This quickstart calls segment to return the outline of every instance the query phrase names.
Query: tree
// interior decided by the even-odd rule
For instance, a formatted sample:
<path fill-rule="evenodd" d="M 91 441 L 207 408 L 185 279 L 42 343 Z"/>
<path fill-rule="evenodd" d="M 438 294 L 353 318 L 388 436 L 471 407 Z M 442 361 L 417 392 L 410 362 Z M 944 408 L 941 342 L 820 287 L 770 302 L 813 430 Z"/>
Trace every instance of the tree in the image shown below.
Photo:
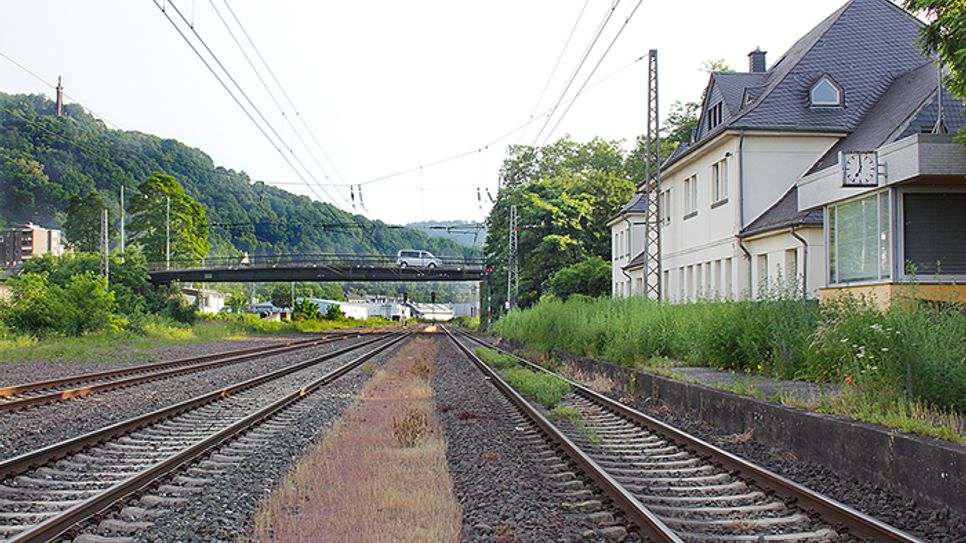
<path fill-rule="evenodd" d="M 557 271 L 550 279 L 550 291 L 556 296 L 564 300 L 575 294 L 597 297 L 610 293 L 611 265 L 599 256 L 594 256 Z"/>
<path fill-rule="evenodd" d="M 950 91 L 966 103 L 966 4 L 961 0 L 905 0 L 904 4 L 907 9 L 923 14 L 929 23 L 920 29 L 920 45 L 925 53 L 938 55 L 940 63 L 948 69 L 949 73 L 945 78 L 945 82 Z M 960 129 L 961 140 L 966 140 L 966 131 Z"/>
<path fill-rule="evenodd" d="M 198 264 L 206 255 L 210 247 L 209 238 L 209 225 L 204 207 L 186 194 L 183 188 L 171 175 L 155 174 L 139 186 L 140 196 L 132 196 L 128 209 L 131 214 L 130 228 L 132 240 L 140 244 L 143 252 L 149 261 L 163 262 L 166 256 L 167 206 L 170 198 L 170 258 Z"/>
<path fill-rule="evenodd" d="M 106 208 L 99 194 L 95 191 L 91 191 L 85 196 L 75 195 L 70 198 L 66 211 L 67 216 L 64 225 L 64 233 L 67 239 L 77 250 L 87 252 L 100 252 L 100 243 L 102 212 Z"/>
<path fill-rule="evenodd" d="M 293 308 L 293 319 L 297 321 L 314 320 L 318 320 L 322 318 L 319 308 L 317 304 L 306 299 L 295 301 Z M 339 307 L 337 306 L 329 306 L 332 307 Z"/>
<path fill-rule="evenodd" d="M 290 283 L 276 283 L 271 292 L 270 298 L 273 305 L 280 308 L 290 308 L 293 306 L 292 293 L 292 289 Z"/>

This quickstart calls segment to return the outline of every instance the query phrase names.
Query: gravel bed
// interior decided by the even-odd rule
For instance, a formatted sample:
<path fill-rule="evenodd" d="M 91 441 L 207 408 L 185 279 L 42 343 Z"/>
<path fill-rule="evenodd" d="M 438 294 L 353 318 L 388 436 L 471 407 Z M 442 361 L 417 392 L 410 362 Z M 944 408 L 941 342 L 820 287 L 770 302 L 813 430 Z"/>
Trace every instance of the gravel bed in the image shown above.
<path fill-rule="evenodd" d="M 864 483 L 854 478 L 844 478 L 821 464 L 802 460 L 790 449 L 767 445 L 747 436 L 724 435 L 713 427 L 683 412 L 676 411 L 664 403 L 636 399 L 631 405 L 639 410 L 773 471 L 927 541 L 947 543 L 966 543 L 966 519 L 951 513 L 948 509 L 931 507 L 868 483 Z"/>
<path fill-rule="evenodd" d="M 105 359 L 93 360 L 39 360 L 6 362 L 0 363 L 2 370 L 2 385 L 7 386 L 60 378 L 78 374 L 121 369 L 140 365 L 203 355 L 216 352 L 224 352 L 274 344 L 286 340 L 301 339 L 301 336 L 279 337 L 281 336 L 242 340 L 222 340 L 203 343 L 185 344 L 139 349 L 119 349 Z"/>
<path fill-rule="evenodd" d="M 307 448 L 321 439 L 326 428 L 339 417 L 372 375 L 361 369 L 357 369 L 303 400 L 311 403 L 311 407 L 291 428 L 290 432 L 279 434 L 272 447 L 250 455 L 234 470 L 218 478 L 214 484 L 206 487 L 204 494 L 192 496 L 187 503 L 168 509 L 168 513 L 135 536 L 135 542 L 170 543 L 231 542 L 246 541 L 253 528 L 253 517 L 263 496 L 270 493 Z M 380 367 L 392 358 L 405 341 L 370 359 Z"/>
<path fill-rule="evenodd" d="M 81 399 L 38 407 L 4 414 L 0 419 L 0 458 L 9 458 L 48 445 L 194 397 L 209 391 L 255 377 L 270 371 L 360 342 L 371 338 L 357 338 L 325 344 L 318 347 L 251 360 L 219 368 L 146 383 L 131 388 L 109 390 Z M 207 351 L 199 350 L 194 354 L 201 354 Z M 191 346 L 208 347 L 213 344 Z"/>
<path fill-rule="evenodd" d="M 502 396 L 448 339 L 440 337 L 440 348 L 432 378 L 438 416 L 447 441 L 446 455 L 457 499 L 463 506 L 462 541 L 548 542 L 584 541 L 580 534 L 591 526 L 578 526 L 555 501 L 548 498 L 554 491 L 547 480 L 538 474 L 539 469 L 529 455 L 530 448 L 518 439 L 519 434 L 507 417 L 508 408 Z"/>

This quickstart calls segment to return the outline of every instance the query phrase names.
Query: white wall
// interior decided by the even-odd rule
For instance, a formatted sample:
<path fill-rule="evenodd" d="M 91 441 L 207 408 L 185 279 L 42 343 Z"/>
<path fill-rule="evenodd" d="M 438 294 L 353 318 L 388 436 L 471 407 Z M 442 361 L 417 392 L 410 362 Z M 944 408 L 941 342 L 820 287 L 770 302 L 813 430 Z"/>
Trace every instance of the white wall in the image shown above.
<path fill-rule="evenodd" d="M 790 289 L 796 294 L 801 293 L 802 283 L 802 275 L 807 273 L 807 297 L 818 298 L 818 289 L 825 287 L 825 262 L 826 256 L 823 231 L 821 227 L 797 228 L 796 233 L 806 240 L 808 246 L 807 265 L 801 241 L 793 237 L 788 229 L 781 230 L 748 240 L 744 243 L 752 255 L 752 291 L 757 297 L 764 285 L 773 290 L 777 288 Z M 790 277 L 789 262 L 795 262 L 795 278 Z M 764 275 L 758 263 L 765 262 Z"/>
<path fill-rule="evenodd" d="M 627 266 L 629 262 L 643 250 L 644 229 L 643 220 L 643 215 L 638 213 L 630 213 L 617 218 L 611 224 L 611 235 L 612 297 L 625 297 L 632 295 L 633 283 L 623 272 L 623 267 Z"/>

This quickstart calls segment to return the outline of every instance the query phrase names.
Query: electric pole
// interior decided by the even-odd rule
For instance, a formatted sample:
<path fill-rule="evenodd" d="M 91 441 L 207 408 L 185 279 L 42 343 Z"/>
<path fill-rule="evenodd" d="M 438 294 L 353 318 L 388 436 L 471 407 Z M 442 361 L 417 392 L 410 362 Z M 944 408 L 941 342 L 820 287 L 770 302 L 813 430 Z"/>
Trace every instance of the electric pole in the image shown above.
<path fill-rule="evenodd" d="M 646 134 L 644 194 L 646 205 L 645 209 L 644 264 L 643 290 L 646 296 L 655 300 L 661 300 L 662 286 L 661 241 L 661 167 L 658 100 L 658 73 L 657 50 L 651 49 L 648 56 L 647 113 L 647 129 Z"/>
<path fill-rule="evenodd" d="M 124 190 L 124 185 L 121 185 L 120 190 L 120 249 L 122 254 L 121 258 L 123 263 L 125 248 L 125 213 Z"/>
<path fill-rule="evenodd" d="M 170 270 L 170 197 L 168 194 L 166 197 L 166 233 L 165 254 L 166 270 Z"/>
<path fill-rule="evenodd" d="M 510 205 L 509 233 L 508 254 L 508 274 L 507 297 L 507 312 L 513 309 L 517 306 L 518 298 L 519 276 L 518 259 L 518 238 L 517 209 L 517 205 Z"/>
<path fill-rule="evenodd" d="M 102 213 L 102 219 L 100 239 L 101 249 L 101 274 L 107 283 L 109 280 L 109 249 L 108 210 L 103 208 Z M 109 290 L 109 285 L 106 289 Z"/>

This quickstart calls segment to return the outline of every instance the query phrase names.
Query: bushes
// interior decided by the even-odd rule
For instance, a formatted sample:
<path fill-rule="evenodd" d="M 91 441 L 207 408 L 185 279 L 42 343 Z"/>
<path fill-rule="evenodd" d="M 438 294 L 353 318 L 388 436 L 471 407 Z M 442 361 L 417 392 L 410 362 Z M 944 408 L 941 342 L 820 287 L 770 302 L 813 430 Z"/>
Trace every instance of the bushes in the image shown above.
<path fill-rule="evenodd" d="M 642 298 L 542 302 L 528 310 L 512 312 L 492 326 L 496 334 L 526 342 L 546 352 L 556 349 L 627 364 L 642 362 L 657 355 L 728 370 L 756 372 L 779 378 L 842 383 L 847 378 L 862 389 L 868 398 L 884 404 L 913 398 L 938 407 L 966 411 L 966 318 L 961 307 L 909 302 L 895 304 L 885 313 L 862 300 L 846 299 L 822 308 L 817 303 L 776 298 L 763 301 L 712 301 L 693 304 L 658 304 Z"/>
<path fill-rule="evenodd" d="M 572 386 L 567 382 L 553 374 L 537 372 L 520 367 L 506 369 L 502 373 L 507 382 L 523 395 L 538 402 L 548 409 L 554 409 L 560 400 L 570 392 Z"/>
<path fill-rule="evenodd" d="M 65 287 L 48 281 L 48 274 L 22 273 L 10 279 L 8 283 L 11 290 L 11 303 L 0 307 L 0 319 L 11 329 L 40 337 L 55 335 L 77 336 L 110 328 L 114 324 L 118 324 L 113 314 L 116 308 L 114 293 L 106 291 L 107 285 L 104 279 L 89 272 L 71 276 Z"/>

